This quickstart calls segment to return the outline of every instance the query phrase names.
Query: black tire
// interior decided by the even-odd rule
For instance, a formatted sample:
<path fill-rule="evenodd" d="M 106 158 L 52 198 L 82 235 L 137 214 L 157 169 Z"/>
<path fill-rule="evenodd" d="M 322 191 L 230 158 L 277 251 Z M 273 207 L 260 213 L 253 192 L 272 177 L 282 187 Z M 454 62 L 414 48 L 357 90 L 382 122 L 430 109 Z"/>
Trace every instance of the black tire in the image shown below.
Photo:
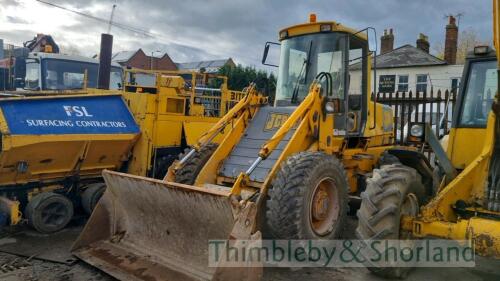
<path fill-rule="evenodd" d="M 84 210 L 88 215 L 90 215 L 105 191 L 106 185 L 103 183 L 95 183 L 87 186 L 83 192 L 81 196 L 81 203 Z"/>
<path fill-rule="evenodd" d="M 73 217 L 73 203 L 65 196 L 51 192 L 45 192 L 34 196 L 29 202 L 26 208 L 26 216 L 30 225 L 38 231 L 42 233 L 51 233 L 59 231 L 65 227 Z"/>
<path fill-rule="evenodd" d="M 356 235 L 359 240 L 378 240 L 385 239 L 389 240 L 410 239 L 412 234 L 400 231 L 400 218 L 402 214 L 416 216 L 419 211 L 419 204 L 425 196 L 425 188 L 421 181 L 421 177 L 415 169 L 401 164 L 384 165 L 379 169 L 374 169 L 372 177 L 367 180 L 367 188 L 361 195 L 361 206 L 357 213 L 358 219 L 358 226 L 356 230 Z M 379 276 L 386 278 L 404 278 L 412 268 L 410 267 L 384 267 L 382 263 L 373 262 L 372 253 L 368 247 L 361 250 L 361 253 L 367 261 L 367 266 L 370 271 Z"/>
<path fill-rule="evenodd" d="M 348 207 L 348 178 L 341 162 L 336 157 L 319 152 L 301 152 L 287 158 L 280 168 L 272 182 L 272 187 L 269 191 L 269 197 L 266 203 L 266 231 L 265 235 L 278 239 L 335 239 L 341 236 L 346 223 Z M 318 192 L 327 193 L 326 209 L 324 201 L 318 201 L 324 205 L 316 203 Z M 315 210 L 313 206 L 324 206 Z"/>
<path fill-rule="evenodd" d="M 187 161 L 182 168 L 178 169 L 175 173 L 175 182 L 190 185 L 194 184 L 196 178 L 206 162 L 207 162 L 217 147 L 217 144 L 211 143 L 204 146 L 197 152 L 193 155 Z M 182 159 L 184 155 L 188 153 L 190 149 L 186 149 L 185 153 L 179 155 L 179 159 Z"/>

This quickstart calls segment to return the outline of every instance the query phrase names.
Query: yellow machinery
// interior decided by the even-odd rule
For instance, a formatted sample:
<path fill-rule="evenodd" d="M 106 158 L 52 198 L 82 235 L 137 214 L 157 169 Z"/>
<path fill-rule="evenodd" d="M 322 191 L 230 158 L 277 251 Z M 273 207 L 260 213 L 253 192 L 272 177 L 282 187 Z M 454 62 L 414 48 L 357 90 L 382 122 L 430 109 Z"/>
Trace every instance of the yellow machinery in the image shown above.
<path fill-rule="evenodd" d="M 134 69 L 125 71 L 124 76 L 123 95 L 141 130 L 142 136 L 132 153 L 134 156 L 129 163 L 128 172 L 135 175 L 163 178 L 169 166 L 186 147 L 196 144 L 196 141 L 232 107 L 244 96 L 244 92 L 228 90 L 227 85 L 227 77 L 213 74 L 190 72 L 168 71 L 150 71 Z M 222 135 L 215 138 L 216 143 L 222 139 Z"/>
<path fill-rule="evenodd" d="M 56 92 L 17 92 L 21 97 L 0 99 L 0 126 L 1 140 L 0 163 L 0 211 L 8 216 L 10 224 L 16 225 L 24 218 L 40 232 L 54 232 L 64 227 L 72 217 L 74 212 L 82 209 L 89 214 L 104 191 L 101 174 L 103 169 L 126 171 L 136 175 L 162 178 L 171 162 L 189 145 L 194 144 L 196 140 L 214 124 L 242 97 L 245 93 L 227 90 L 227 77 L 195 73 L 155 73 L 136 70 L 126 70 L 123 91 L 86 88 L 79 90 Z M 190 78 L 191 85 L 187 87 L 183 77 Z M 219 141 L 222 136 L 213 140 Z M 208 83 L 215 86 L 209 88 Z M 219 82 L 210 82 L 214 79 Z"/>
<path fill-rule="evenodd" d="M 500 259 L 500 118 L 500 102 L 498 92 L 498 84 L 500 40 L 500 4 L 498 0 L 493 0 L 493 7 L 495 52 L 486 46 L 476 47 L 466 60 L 457 104 L 455 109 L 446 152 L 441 147 L 430 129 L 414 128 L 418 138 L 425 132 L 425 137 L 435 152 L 443 175 L 438 186 L 436 195 L 427 203 L 422 205 L 418 195 L 424 176 L 417 174 L 415 170 L 400 164 L 383 166 L 380 170 L 376 170 L 368 185 L 358 212 L 359 224 L 356 232 L 360 239 L 380 239 L 437 238 L 472 241 L 477 255 Z M 387 277 L 404 277 L 410 268 L 385 267 L 381 264 L 372 264 L 370 270 L 379 275 Z"/>
<path fill-rule="evenodd" d="M 317 22 L 313 14 L 309 22 L 280 30 L 281 52 L 275 105 L 271 106 L 250 87 L 248 95 L 236 105 L 193 146 L 192 150 L 170 167 L 164 181 L 109 171 L 103 173 L 108 188 L 73 248 L 73 253 L 85 261 L 123 280 L 251 280 L 261 274 L 259 269 L 237 269 L 208 267 L 208 241 L 212 239 L 259 239 L 261 235 L 282 239 L 335 239 L 341 235 L 347 214 L 348 194 L 355 197 L 363 190 L 366 176 L 372 172 L 383 152 L 393 147 L 393 114 L 390 108 L 372 101 L 369 92 L 371 81 L 371 59 L 368 47 L 367 32 L 357 32 L 336 22 Z M 409 150 L 402 158 L 418 159 L 417 152 Z M 225 130 L 226 134 L 218 146 L 212 140 Z M 269 49 L 267 44 L 263 62 Z"/>

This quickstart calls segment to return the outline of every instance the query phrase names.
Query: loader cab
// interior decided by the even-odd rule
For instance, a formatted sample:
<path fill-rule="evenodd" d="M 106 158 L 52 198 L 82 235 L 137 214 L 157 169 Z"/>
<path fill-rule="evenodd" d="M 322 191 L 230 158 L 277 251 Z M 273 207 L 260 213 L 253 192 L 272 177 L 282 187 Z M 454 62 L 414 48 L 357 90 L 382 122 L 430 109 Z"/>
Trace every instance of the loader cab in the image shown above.
<path fill-rule="evenodd" d="M 318 74 L 325 72 L 330 74 L 332 78 L 332 91 L 327 94 L 326 81 L 321 79 L 323 95 L 327 95 L 339 103 L 339 110 L 334 117 L 336 134 L 341 135 L 360 135 L 366 121 L 368 70 L 368 41 L 364 33 L 358 33 L 335 22 L 317 22 L 312 18 L 309 23 L 294 26 L 281 30 L 279 34 L 280 40 L 280 54 L 278 70 L 275 102 L 274 107 L 295 107 L 307 96 L 311 84 Z M 267 43 L 264 54 L 266 58 L 269 47 Z"/>
<path fill-rule="evenodd" d="M 494 50 L 487 46 L 480 46 L 475 48 L 473 52 L 469 53 L 464 68 L 463 75 L 456 106 L 454 113 L 447 151 L 448 155 L 456 169 L 463 169 L 471 163 L 480 153 L 483 147 L 486 136 L 486 130 L 489 114 L 491 110 L 493 102 L 497 93 L 497 63 L 496 54 Z M 475 145 L 470 145 L 471 140 L 474 140 Z M 465 151 L 463 147 L 469 148 Z"/>

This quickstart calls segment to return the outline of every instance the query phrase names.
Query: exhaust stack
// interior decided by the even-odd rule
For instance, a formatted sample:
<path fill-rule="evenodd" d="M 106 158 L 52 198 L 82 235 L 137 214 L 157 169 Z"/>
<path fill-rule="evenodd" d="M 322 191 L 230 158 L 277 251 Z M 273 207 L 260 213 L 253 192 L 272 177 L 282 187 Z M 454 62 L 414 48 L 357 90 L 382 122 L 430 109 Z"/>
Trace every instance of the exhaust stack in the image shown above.
<path fill-rule="evenodd" d="M 112 54 L 113 36 L 109 34 L 104 34 L 104 32 L 101 36 L 101 40 L 99 60 L 98 78 L 97 89 L 104 89 L 108 90 L 110 85 L 110 81 L 111 61 Z"/>

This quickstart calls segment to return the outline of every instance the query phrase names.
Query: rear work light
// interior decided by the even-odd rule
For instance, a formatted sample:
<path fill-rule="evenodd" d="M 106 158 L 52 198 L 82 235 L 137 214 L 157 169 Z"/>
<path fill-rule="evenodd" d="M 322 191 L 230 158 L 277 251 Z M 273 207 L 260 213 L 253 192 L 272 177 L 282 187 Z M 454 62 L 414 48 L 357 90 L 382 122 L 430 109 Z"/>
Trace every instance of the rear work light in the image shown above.
<path fill-rule="evenodd" d="M 478 46 L 474 47 L 474 54 L 477 55 L 483 55 L 488 53 L 489 51 L 489 46 Z"/>

